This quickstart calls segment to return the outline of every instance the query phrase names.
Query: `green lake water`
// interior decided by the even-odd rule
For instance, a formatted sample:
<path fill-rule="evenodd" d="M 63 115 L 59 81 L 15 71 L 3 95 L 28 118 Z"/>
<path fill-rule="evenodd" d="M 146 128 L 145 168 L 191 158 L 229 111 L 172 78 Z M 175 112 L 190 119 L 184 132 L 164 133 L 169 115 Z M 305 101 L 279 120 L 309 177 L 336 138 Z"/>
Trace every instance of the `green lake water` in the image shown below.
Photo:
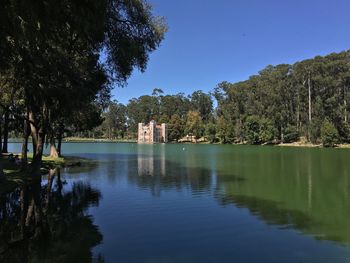
<path fill-rule="evenodd" d="M 33 259 L 28 262 L 144 262 L 148 263 L 179 262 L 350 262 L 350 149 L 320 149 L 253 146 L 164 144 L 146 145 L 123 143 L 67 143 L 63 145 L 63 154 L 90 158 L 95 160 L 90 167 L 63 168 L 54 176 L 50 195 L 47 190 L 48 177 L 44 176 L 38 187 L 29 186 L 26 193 L 39 189 L 39 193 L 29 200 L 37 200 L 40 214 L 46 227 L 47 238 L 32 245 L 30 239 L 24 244 L 8 246 L 0 253 L 7 262 L 23 262 L 20 258 Z M 0 220 L 0 245 L 17 234 L 21 219 L 25 225 L 25 216 L 21 211 L 21 188 L 1 197 Z M 10 151 L 19 151 L 21 145 L 14 143 L 10 145 Z"/>

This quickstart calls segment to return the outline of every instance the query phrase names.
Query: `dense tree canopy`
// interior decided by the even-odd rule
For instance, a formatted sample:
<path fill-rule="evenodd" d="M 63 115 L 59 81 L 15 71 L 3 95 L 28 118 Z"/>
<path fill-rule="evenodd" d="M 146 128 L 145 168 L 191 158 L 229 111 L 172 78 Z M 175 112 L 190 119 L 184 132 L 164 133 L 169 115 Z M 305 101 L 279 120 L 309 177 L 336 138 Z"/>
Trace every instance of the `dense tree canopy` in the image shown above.
<path fill-rule="evenodd" d="M 349 141 L 348 107 L 349 95 L 350 51 L 334 53 L 324 57 L 317 57 L 289 65 L 268 66 L 257 75 L 251 77 L 245 81 L 233 84 L 226 82 L 220 83 L 213 93 L 218 101 L 218 117 L 222 116 L 235 126 L 235 141 L 247 141 L 253 143 L 261 143 L 274 141 L 287 142 L 295 140 L 302 136 L 313 142 L 321 142 L 321 126 L 326 119 L 335 127 L 340 137 L 340 141 L 345 142 Z M 256 132 L 256 138 L 252 140 L 252 130 Z M 258 129 L 264 133 L 259 135 Z"/>
<path fill-rule="evenodd" d="M 10 116 L 23 121 L 23 127 L 22 132 L 26 143 L 28 136 L 32 137 L 34 154 L 32 168 L 37 171 L 40 165 L 44 142 L 50 137 L 50 142 L 54 143 L 53 137 L 64 131 L 64 127 L 75 123 L 70 115 L 78 115 L 88 109 L 96 108 L 98 113 L 108 102 L 111 84 L 124 85 L 135 67 L 142 71 L 146 69 L 149 53 L 157 48 L 163 38 L 166 28 L 162 18 L 152 16 L 150 7 L 144 0 L 114 0 L 92 1 L 71 0 L 59 1 L 24 1 L 4 0 L 0 8 L 0 47 L 1 51 L 0 76 L 0 84 L 2 116 L 5 135 L 7 135 L 7 128 Z M 23 148 L 23 155 L 26 156 L 26 144 Z M 56 132 L 56 126 L 61 128 Z"/>

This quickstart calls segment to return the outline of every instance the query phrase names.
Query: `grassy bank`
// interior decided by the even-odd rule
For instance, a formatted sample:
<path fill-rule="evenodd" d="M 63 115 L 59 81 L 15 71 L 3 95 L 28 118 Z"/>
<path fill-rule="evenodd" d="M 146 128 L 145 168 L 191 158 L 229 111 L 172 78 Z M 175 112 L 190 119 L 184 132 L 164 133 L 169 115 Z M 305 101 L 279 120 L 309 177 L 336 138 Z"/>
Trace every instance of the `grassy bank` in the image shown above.
<path fill-rule="evenodd" d="M 97 142 L 114 143 L 124 143 L 133 142 L 137 142 L 137 140 L 135 139 L 115 139 L 97 138 L 93 138 L 75 137 L 67 137 L 62 141 L 67 142 Z"/>

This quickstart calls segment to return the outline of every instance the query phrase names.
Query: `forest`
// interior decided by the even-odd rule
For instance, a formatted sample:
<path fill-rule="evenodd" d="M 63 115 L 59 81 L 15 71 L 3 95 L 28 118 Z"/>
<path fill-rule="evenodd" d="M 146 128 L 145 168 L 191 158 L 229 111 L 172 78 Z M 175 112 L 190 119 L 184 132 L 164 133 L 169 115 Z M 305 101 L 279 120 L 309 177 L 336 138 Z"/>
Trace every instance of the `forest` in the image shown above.
<path fill-rule="evenodd" d="M 146 123 L 153 119 L 159 123 L 164 122 L 169 124 L 169 140 L 176 141 L 189 134 L 199 138 L 204 136 L 211 143 L 237 143 L 260 144 L 290 143 L 301 140 L 326 146 L 334 146 L 341 143 L 348 143 L 350 139 L 350 127 L 348 122 L 350 73 L 350 51 L 344 51 L 301 61 L 292 65 L 284 64 L 273 66 L 269 65 L 257 74 L 252 76 L 247 80 L 237 83 L 221 82 L 209 94 L 199 90 L 187 96 L 182 93 L 171 95 L 165 95 L 161 89 L 154 89 L 152 95 L 144 95 L 130 100 L 126 106 L 115 101 L 110 101 L 107 109 L 102 114 L 104 122 L 91 131 L 79 134 L 83 136 L 102 137 L 111 139 L 120 138 L 135 138 L 137 129 L 137 123 L 142 122 Z"/>

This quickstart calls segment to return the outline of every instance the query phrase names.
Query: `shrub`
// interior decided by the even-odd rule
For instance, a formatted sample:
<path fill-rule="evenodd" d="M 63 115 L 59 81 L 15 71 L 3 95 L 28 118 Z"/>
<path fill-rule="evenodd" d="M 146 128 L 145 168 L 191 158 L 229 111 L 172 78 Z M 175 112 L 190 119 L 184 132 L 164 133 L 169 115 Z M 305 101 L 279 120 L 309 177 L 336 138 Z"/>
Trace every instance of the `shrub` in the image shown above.
<path fill-rule="evenodd" d="M 276 134 L 276 130 L 271 122 L 266 119 L 261 119 L 260 122 L 260 124 L 259 139 L 261 143 L 270 142 L 274 139 Z"/>
<path fill-rule="evenodd" d="M 294 126 L 288 125 L 284 132 L 283 142 L 286 143 L 290 143 L 295 142 L 299 140 L 299 133 L 296 127 Z"/>
<path fill-rule="evenodd" d="M 320 134 L 321 136 L 320 126 L 322 126 L 320 121 L 315 119 L 313 119 L 310 126 L 309 127 L 309 137 L 308 139 L 313 143 L 317 143 L 319 142 Z"/>
<path fill-rule="evenodd" d="M 325 120 L 322 125 L 321 130 L 321 137 L 322 143 L 324 147 L 333 147 L 339 140 L 339 135 L 337 130 L 331 121 Z"/>
<path fill-rule="evenodd" d="M 210 122 L 210 123 L 207 124 L 205 128 L 205 134 L 210 143 L 212 143 L 216 142 L 216 125 Z"/>
<path fill-rule="evenodd" d="M 259 144 L 260 142 L 260 127 L 259 118 L 256 116 L 248 116 L 245 122 L 245 132 L 246 140 L 251 144 Z"/>

